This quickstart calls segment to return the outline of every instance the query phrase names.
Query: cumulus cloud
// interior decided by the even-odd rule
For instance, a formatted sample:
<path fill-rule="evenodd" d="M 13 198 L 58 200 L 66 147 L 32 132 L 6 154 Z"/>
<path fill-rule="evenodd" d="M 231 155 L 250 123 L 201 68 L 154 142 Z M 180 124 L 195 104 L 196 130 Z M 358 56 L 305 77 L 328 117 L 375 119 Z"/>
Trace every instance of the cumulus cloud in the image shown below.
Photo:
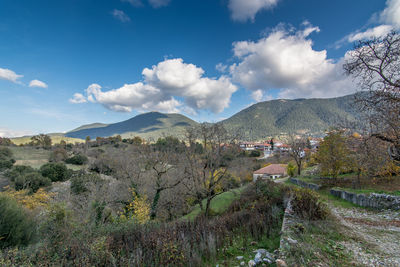
<path fill-rule="evenodd" d="M 48 86 L 47 84 L 42 81 L 38 80 L 35 79 L 35 80 L 30 81 L 29 86 L 30 87 L 34 87 L 47 88 Z"/>
<path fill-rule="evenodd" d="M 122 22 L 129 22 L 131 20 L 129 16 L 123 11 L 122 10 L 114 9 L 112 12 L 113 17 L 121 21 Z"/>
<path fill-rule="evenodd" d="M 170 2 L 170 0 L 149 0 L 149 3 L 152 7 L 157 8 L 163 7 L 168 5 Z"/>
<path fill-rule="evenodd" d="M 19 78 L 23 77 L 23 75 L 19 75 L 17 74 L 13 71 L 9 69 L 0 68 L 0 79 L 7 80 L 12 82 L 17 83 Z"/>
<path fill-rule="evenodd" d="M 380 21 L 383 23 L 391 25 L 396 29 L 400 29 L 400 0 L 387 0 L 386 4 L 386 8 L 380 13 Z"/>
<path fill-rule="evenodd" d="M 223 76 L 216 78 L 203 77 L 204 73 L 203 69 L 191 64 L 184 63 L 182 58 L 176 59 L 168 59 L 161 62 L 151 68 L 145 68 L 142 73 L 144 81 L 131 84 L 126 84 L 119 88 L 107 91 L 102 91 L 102 87 L 98 84 L 92 84 L 86 90 L 87 100 L 91 102 L 97 102 L 109 109 L 122 112 L 130 112 L 133 110 L 157 110 L 163 112 L 178 112 L 180 111 L 194 113 L 198 110 L 209 110 L 215 113 L 219 113 L 224 109 L 229 106 L 231 95 L 237 90 L 236 86 L 232 84 L 229 77 Z M 176 99 L 178 98 L 182 99 L 182 101 Z"/>
<path fill-rule="evenodd" d="M 74 104 L 85 103 L 87 102 L 86 98 L 83 94 L 77 93 L 76 92 L 73 96 L 73 98 L 69 99 L 69 102 Z"/>
<path fill-rule="evenodd" d="M 280 96 L 285 98 L 308 97 L 330 97 L 347 94 L 354 91 L 352 84 L 347 78 L 342 75 L 343 72 L 339 63 L 327 58 L 327 50 L 317 51 L 313 49 L 313 43 L 309 36 L 312 32 L 319 32 L 319 28 L 305 23 L 305 29 L 293 33 L 285 30 L 283 27 L 279 27 L 274 30 L 267 36 L 255 42 L 251 41 L 247 41 L 237 42 L 233 44 L 233 50 L 235 57 L 240 61 L 229 68 L 234 81 L 239 83 L 246 88 L 253 91 L 252 95 L 254 99 L 259 101 L 263 97 L 264 93 L 270 89 L 281 89 Z"/>
<path fill-rule="evenodd" d="M 272 9 L 278 2 L 278 0 L 229 0 L 229 2 L 228 6 L 231 12 L 231 16 L 233 20 L 244 22 L 248 20 L 254 21 L 256 15 L 260 10 L 267 9 Z"/>

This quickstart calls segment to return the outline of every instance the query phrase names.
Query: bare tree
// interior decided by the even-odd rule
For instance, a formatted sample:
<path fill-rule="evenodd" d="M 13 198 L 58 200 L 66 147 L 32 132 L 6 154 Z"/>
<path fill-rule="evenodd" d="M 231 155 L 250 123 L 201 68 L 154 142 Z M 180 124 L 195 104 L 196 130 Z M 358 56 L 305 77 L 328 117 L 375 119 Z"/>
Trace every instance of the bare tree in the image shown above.
<path fill-rule="evenodd" d="M 395 32 L 392 32 L 384 37 L 360 41 L 355 45 L 355 49 L 350 52 L 344 65 L 344 69 L 347 75 L 353 76 L 358 82 L 362 91 L 356 95 L 356 101 L 359 105 L 360 109 L 367 118 L 372 126 L 370 135 L 389 143 L 389 153 L 394 160 L 400 161 L 400 120 L 399 116 L 400 112 L 400 35 Z"/>
<path fill-rule="evenodd" d="M 204 211 L 205 215 L 209 217 L 210 211 L 210 205 L 212 200 L 218 195 L 222 193 L 227 189 L 222 186 L 223 181 L 229 177 L 228 173 L 230 156 L 237 152 L 236 140 L 239 138 L 230 136 L 222 124 L 207 124 L 203 123 L 197 130 L 192 129 L 188 130 L 186 136 L 191 138 L 185 154 L 186 160 L 185 174 L 187 178 L 184 183 L 190 195 L 195 198 L 195 203 L 199 204 L 202 211 Z M 193 142 L 193 135 L 197 135 L 197 139 L 201 140 L 203 148 L 202 153 L 196 152 Z M 207 199 L 204 207 L 203 203 L 203 199 Z"/>
<path fill-rule="evenodd" d="M 297 168 L 297 175 L 301 175 L 302 166 L 303 162 L 305 159 L 306 155 L 304 150 L 307 146 L 307 141 L 308 139 L 306 137 L 302 136 L 298 138 L 294 135 L 290 133 L 288 140 L 290 148 L 289 151 L 289 155 L 295 160 Z"/>

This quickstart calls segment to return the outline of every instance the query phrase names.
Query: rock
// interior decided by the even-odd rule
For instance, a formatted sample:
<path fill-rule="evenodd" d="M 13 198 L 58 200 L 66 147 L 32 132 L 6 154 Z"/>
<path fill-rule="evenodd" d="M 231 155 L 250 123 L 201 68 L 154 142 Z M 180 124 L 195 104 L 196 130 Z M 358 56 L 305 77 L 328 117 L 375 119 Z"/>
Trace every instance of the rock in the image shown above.
<path fill-rule="evenodd" d="M 265 254 L 269 252 L 265 249 L 259 249 L 252 251 L 255 253 L 259 253 L 263 255 L 264 254 Z"/>
<path fill-rule="evenodd" d="M 285 263 L 286 262 L 280 259 L 277 259 L 276 262 L 277 267 L 287 267 L 287 264 Z"/>
<path fill-rule="evenodd" d="M 298 241 L 293 239 L 289 237 L 288 236 L 287 241 L 290 242 L 288 243 L 293 245 L 298 243 Z"/>
<path fill-rule="evenodd" d="M 243 256 L 237 256 L 236 259 L 240 261 L 241 260 L 243 260 Z"/>
<path fill-rule="evenodd" d="M 243 260 L 241 263 L 240 261 L 240 266 L 245 266 L 245 262 Z"/>
<path fill-rule="evenodd" d="M 259 263 L 263 260 L 261 259 L 262 257 L 261 253 L 258 252 L 255 256 L 254 261 L 257 265 Z"/>
<path fill-rule="evenodd" d="M 273 262 L 268 258 L 263 258 L 263 262 L 270 264 Z"/>
<path fill-rule="evenodd" d="M 253 260 L 249 260 L 248 265 L 250 267 L 256 266 L 256 262 Z"/>
<path fill-rule="evenodd" d="M 252 246 L 258 245 L 257 244 L 257 242 L 253 241 L 249 244 Z"/>

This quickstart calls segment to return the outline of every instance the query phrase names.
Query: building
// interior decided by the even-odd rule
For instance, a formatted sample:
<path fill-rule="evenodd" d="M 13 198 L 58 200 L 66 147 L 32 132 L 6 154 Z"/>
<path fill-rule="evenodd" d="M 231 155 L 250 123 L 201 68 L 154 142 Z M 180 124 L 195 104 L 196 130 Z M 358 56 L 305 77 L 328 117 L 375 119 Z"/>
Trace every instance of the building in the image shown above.
<path fill-rule="evenodd" d="M 272 164 L 265 167 L 255 171 L 253 174 L 253 181 L 255 181 L 259 178 L 264 179 L 276 179 L 278 178 L 287 176 L 287 165 L 285 164 Z"/>

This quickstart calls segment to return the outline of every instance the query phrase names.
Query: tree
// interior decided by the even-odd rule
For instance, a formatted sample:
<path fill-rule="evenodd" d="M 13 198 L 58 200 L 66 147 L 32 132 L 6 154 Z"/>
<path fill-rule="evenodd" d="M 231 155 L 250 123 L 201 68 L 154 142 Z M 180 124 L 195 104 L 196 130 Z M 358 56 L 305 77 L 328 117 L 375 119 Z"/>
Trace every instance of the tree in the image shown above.
<path fill-rule="evenodd" d="M 293 135 L 289 135 L 289 147 L 290 145 L 289 155 L 295 160 L 297 167 L 297 174 L 301 176 L 301 173 L 302 165 L 306 155 L 304 149 L 306 148 L 308 139 L 304 137 L 297 138 Z"/>
<path fill-rule="evenodd" d="M 320 164 L 320 168 L 323 175 L 327 175 L 330 176 L 336 180 L 336 179 L 341 172 L 346 171 L 351 167 L 350 151 L 346 145 L 346 141 L 344 136 L 342 132 L 334 130 L 328 133 L 320 144 L 319 149 L 317 153 L 317 160 Z"/>
<path fill-rule="evenodd" d="M 223 186 L 223 182 L 230 177 L 228 171 L 230 167 L 230 162 L 231 156 L 227 157 L 227 155 L 234 155 L 240 153 L 236 141 L 239 139 L 234 136 L 230 136 L 222 124 L 209 124 L 203 123 L 196 130 L 190 129 L 186 136 L 193 137 L 188 146 L 185 152 L 185 174 L 186 178 L 184 184 L 188 192 L 194 199 L 194 204 L 199 204 L 202 211 L 208 216 L 210 215 L 210 206 L 211 202 L 215 197 L 228 189 Z M 193 141 L 197 139 L 201 140 L 203 148 L 203 154 L 198 154 L 195 149 L 197 147 Z M 204 207 L 203 203 L 203 199 L 207 200 Z"/>
<path fill-rule="evenodd" d="M 52 144 L 52 140 L 51 140 L 50 136 L 43 134 L 38 134 L 40 135 L 32 136 L 31 139 L 31 144 L 35 146 L 41 147 L 45 149 L 50 149 Z"/>
<path fill-rule="evenodd" d="M 369 122 L 371 127 L 370 131 L 370 135 L 389 143 L 389 153 L 394 160 L 400 161 L 400 119 L 399 115 L 400 111 L 400 35 L 394 31 L 383 37 L 359 41 L 355 46 L 354 50 L 348 53 L 345 63 L 343 67 L 347 75 L 354 77 L 358 82 L 362 91 L 355 96 L 360 110 Z"/>

